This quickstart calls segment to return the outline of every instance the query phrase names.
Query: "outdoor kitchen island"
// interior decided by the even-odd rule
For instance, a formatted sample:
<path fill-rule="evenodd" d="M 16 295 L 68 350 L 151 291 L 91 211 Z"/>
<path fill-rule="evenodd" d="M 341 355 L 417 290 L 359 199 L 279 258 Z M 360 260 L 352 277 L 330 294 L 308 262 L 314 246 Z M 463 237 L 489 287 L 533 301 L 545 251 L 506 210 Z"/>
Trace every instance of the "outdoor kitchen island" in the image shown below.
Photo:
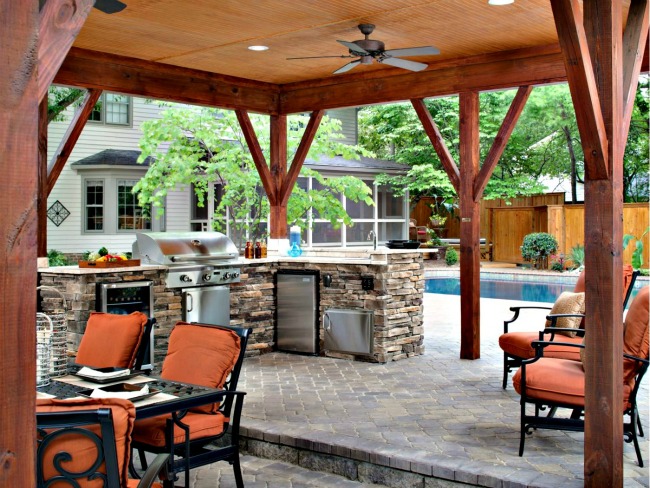
<path fill-rule="evenodd" d="M 395 361 L 424 353 L 423 338 L 423 311 L 424 273 L 421 250 L 391 250 L 381 247 L 377 249 L 306 249 L 300 257 L 272 256 L 261 259 L 240 259 L 240 280 L 230 284 L 230 325 L 253 327 L 253 333 L 249 340 L 247 354 L 252 355 L 270 352 L 276 349 L 276 307 L 275 276 L 278 271 L 318 271 L 317 293 L 320 297 L 318 308 L 318 320 L 319 354 L 345 359 L 379 362 Z M 134 267 L 90 269 L 74 266 L 39 268 L 39 284 L 56 288 L 64 294 L 67 301 L 68 342 L 71 355 L 75 352 L 90 312 L 96 309 L 95 296 L 97 283 L 149 280 L 154 282 L 154 316 L 157 321 L 155 333 L 155 364 L 158 369 L 166 352 L 169 333 L 174 324 L 182 318 L 183 303 L 180 290 L 166 286 L 167 267 L 159 265 L 143 265 Z M 369 354 L 357 354 L 324 349 L 323 314 L 330 309 L 353 311 L 364 311 L 372 316 L 372 347 Z M 44 311 L 57 303 L 43 303 Z"/>

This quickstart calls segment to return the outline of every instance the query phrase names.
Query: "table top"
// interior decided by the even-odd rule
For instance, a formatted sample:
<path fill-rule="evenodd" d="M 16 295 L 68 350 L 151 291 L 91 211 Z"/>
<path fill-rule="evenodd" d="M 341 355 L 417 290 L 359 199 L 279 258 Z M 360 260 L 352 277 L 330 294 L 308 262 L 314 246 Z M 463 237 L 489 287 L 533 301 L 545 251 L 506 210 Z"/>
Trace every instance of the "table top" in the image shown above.
<path fill-rule="evenodd" d="M 224 390 L 211 388 L 142 375 L 124 380 L 116 379 L 114 383 L 104 384 L 98 384 L 89 382 L 73 375 L 53 379 L 48 386 L 38 387 L 37 391 L 42 397 L 64 399 L 80 397 L 79 392 L 86 389 L 104 387 L 112 384 L 125 383 L 135 384 L 147 382 L 150 387 L 161 391 L 156 394 L 143 400 L 134 402 L 136 409 L 136 418 L 141 419 L 219 402 L 223 400 Z"/>

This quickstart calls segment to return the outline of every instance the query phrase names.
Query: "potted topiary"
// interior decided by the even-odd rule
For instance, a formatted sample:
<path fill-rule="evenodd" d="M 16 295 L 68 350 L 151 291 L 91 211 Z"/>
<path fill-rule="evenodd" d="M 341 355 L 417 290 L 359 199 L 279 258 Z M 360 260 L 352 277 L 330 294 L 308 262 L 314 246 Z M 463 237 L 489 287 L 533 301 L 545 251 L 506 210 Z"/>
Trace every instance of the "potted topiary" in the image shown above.
<path fill-rule="evenodd" d="M 548 257 L 556 252 L 558 247 L 557 241 L 553 235 L 541 232 L 543 233 L 532 233 L 525 236 L 521 247 L 520 247 L 523 259 L 532 262 L 535 269 L 544 269 L 548 268 Z"/>

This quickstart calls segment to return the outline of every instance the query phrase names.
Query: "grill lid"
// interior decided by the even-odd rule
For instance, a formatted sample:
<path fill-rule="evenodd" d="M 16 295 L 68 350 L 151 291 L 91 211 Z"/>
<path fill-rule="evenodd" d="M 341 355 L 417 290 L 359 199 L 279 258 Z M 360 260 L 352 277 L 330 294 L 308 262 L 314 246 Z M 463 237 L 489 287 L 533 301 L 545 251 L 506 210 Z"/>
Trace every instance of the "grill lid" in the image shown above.
<path fill-rule="evenodd" d="M 234 243 L 224 234 L 217 232 L 191 232 L 179 233 L 159 232 L 157 233 L 136 233 L 136 240 L 133 244 L 133 258 L 140 258 L 143 264 L 155 264 L 171 266 L 190 263 L 222 261 L 225 265 L 238 261 L 239 253 Z"/>

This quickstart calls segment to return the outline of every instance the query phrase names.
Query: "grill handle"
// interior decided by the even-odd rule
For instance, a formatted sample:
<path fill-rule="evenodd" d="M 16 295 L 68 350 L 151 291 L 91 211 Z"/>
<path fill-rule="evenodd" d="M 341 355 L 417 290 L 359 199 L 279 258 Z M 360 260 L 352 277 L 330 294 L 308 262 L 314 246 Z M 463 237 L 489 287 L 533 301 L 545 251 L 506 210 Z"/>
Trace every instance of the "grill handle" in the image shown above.
<path fill-rule="evenodd" d="M 205 255 L 197 256 L 193 255 L 189 256 L 171 256 L 170 261 L 175 263 L 186 262 L 208 261 L 221 260 L 226 260 L 238 258 L 238 254 L 234 253 L 224 253 L 226 254 L 210 255 Z"/>

